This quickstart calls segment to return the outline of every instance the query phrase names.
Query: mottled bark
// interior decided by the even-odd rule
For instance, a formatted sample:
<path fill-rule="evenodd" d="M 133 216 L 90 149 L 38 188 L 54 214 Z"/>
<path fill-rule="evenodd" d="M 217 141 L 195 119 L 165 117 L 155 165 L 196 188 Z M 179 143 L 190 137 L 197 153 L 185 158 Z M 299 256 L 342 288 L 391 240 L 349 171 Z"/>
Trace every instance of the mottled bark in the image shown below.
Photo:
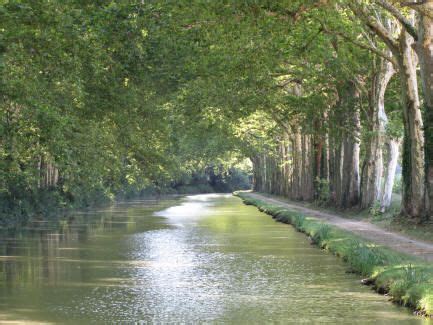
<path fill-rule="evenodd" d="M 379 68 L 373 78 L 369 96 L 368 125 L 368 135 L 366 143 L 366 149 L 365 158 L 363 164 L 361 182 L 361 188 L 360 207 L 364 209 L 372 206 L 374 202 L 380 199 L 381 195 L 381 182 L 383 171 L 383 156 L 382 149 L 384 142 L 386 124 L 387 120 L 385 112 L 384 102 L 385 92 L 388 84 L 395 72 L 391 63 L 382 59 Z"/>
<path fill-rule="evenodd" d="M 425 183 L 424 144 L 423 123 L 421 114 L 416 71 L 416 63 L 412 47 L 414 40 L 407 32 L 403 31 L 400 36 L 400 55 L 398 56 L 399 70 L 402 91 L 404 126 L 403 163 L 403 191 L 402 214 L 414 218 L 422 218 L 425 213 Z"/>
<path fill-rule="evenodd" d="M 403 166 L 403 191 L 402 214 L 414 218 L 421 218 L 425 216 L 426 208 L 425 161 L 423 125 L 421 114 L 416 71 L 416 63 L 412 48 L 414 41 L 413 37 L 408 34 L 406 25 L 404 23 L 398 40 L 394 39 L 393 31 L 385 28 L 381 21 L 367 11 L 360 1 L 347 3 L 351 9 L 386 45 L 395 58 L 390 58 L 382 52 L 382 57 L 387 58 L 397 66 L 400 74 L 402 103 L 403 107 L 404 125 Z M 431 0 L 426 0 L 421 4 L 417 4 L 414 8 L 421 8 L 423 13 L 425 4 L 431 7 Z M 412 24 L 411 19 L 405 19 L 408 24 Z M 373 52 L 378 53 L 376 48 L 371 48 Z M 395 15 L 391 9 L 391 14 Z M 397 17 L 401 23 L 403 22 Z"/>
<path fill-rule="evenodd" d="M 314 197 L 314 187 L 313 180 L 314 182 L 313 173 L 313 158 L 312 151 L 311 135 L 302 135 L 302 173 L 301 171 L 302 178 L 302 190 L 301 188 L 302 196 L 302 200 L 311 201 Z"/>
<path fill-rule="evenodd" d="M 433 216 L 433 19 L 424 13 L 421 12 L 419 24 L 419 34 L 416 48 L 419 60 L 421 71 L 422 88 L 424 95 L 424 111 L 425 153 L 427 197 L 426 195 L 427 214 L 431 217 Z M 426 0 L 423 6 L 433 14 L 433 0 Z"/>
<path fill-rule="evenodd" d="M 399 148 L 401 143 L 401 139 L 390 139 L 387 142 L 387 147 L 388 157 L 386 166 L 385 171 L 384 184 L 383 193 L 381 197 L 381 209 L 380 207 L 381 212 L 385 212 L 391 204 L 394 183 L 399 154 Z"/>

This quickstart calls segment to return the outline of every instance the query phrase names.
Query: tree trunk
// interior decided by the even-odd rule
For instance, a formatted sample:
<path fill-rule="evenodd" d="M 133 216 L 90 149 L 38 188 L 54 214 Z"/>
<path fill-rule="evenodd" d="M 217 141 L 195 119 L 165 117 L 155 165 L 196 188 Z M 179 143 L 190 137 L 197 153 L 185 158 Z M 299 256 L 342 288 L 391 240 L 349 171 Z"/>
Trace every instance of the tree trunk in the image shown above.
<path fill-rule="evenodd" d="M 403 162 L 403 191 L 402 214 L 414 218 L 422 218 L 425 213 L 425 185 L 424 144 L 423 123 L 421 114 L 416 71 L 416 63 L 412 48 L 414 41 L 412 37 L 406 32 L 402 31 L 400 37 L 400 54 L 398 58 L 400 77 L 402 89 L 404 127 Z"/>
<path fill-rule="evenodd" d="M 372 86 L 370 91 L 369 113 L 368 121 L 369 129 L 369 134 L 366 147 L 365 159 L 363 164 L 361 186 L 361 190 L 360 207 L 364 209 L 372 206 L 376 200 L 380 200 L 381 194 L 381 182 L 383 171 L 383 154 L 382 149 L 384 141 L 387 118 L 385 113 L 384 100 L 386 89 L 388 84 L 395 72 L 392 63 L 386 61 L 382 59 L 380 64 L 380 68 L 373 78 Z"/>
<path fill-rule="evenodd" d="M 388 150 L 388 160 L 386 169 L 384 185 L 383 194 L 381 198 L 381 209 L 380 209 L 382 213 L 388 209 L 391 204 L 394 182 L 399 153 L 399 149 L 401 141 L 400 139 L 391 139 L 387 142 Z"/>
<path fill-rule="evenodd" d="M 302 200 L 309 201 L 313 200 L 314 196 L 313 171 L 313 158 L 312 151 L 311 135 L 302 135 Z"/>
<path fill-rule="evenodd" d="M 292 198 L 297 200 L 301 200 L 302 180 L 301 176 L 302 170 L 302 146 L 301 135 L 299 131 L 300 130 L 296 130 L 292 140 L 293 167 L 292 180 Z"/>
<path fill-rule="evenodd" d="M 333 200 L 338 207 L 342 199 L 342 181 L 343 177 L 342 173 L 344 153 L 343 149 L 343 145 L 341 141 L 337 140 L 335 143 L 334 152 L 334 157 L 333 180 L 334 178 L 332 189 L 333 187 L 333 195 L 332 193 Z"/>
<path fill-rule="evenodd" d="M 424 129 L 425 143 L 425 157 L 427 196 L 426 197 L 428 210 L 427 214 L 431 217 L 433 216 L 433 19 L 421 13 L 419 24 L 419 36 L 416 48 L 419 60 L 421 71 L 422 88 L 424 95 L 424 113 L 425 111 L 424 121 L 425 125 Z M 425 2 L 426 8 L 429 4 L 433 8 L 433 0 L 427 0 Z"/>
<path fill-rule="evenodd" d="M 324 145 L 322 159 L 322 178 L 328 182 L 329 182 L 330 172 L 330 156 L 329 139 L 329 135 L 330 134 L 326 133 L 324 141 Z"/>
<path fill-rule="evenodd" d="M 357 101 L 359 97 L 359 92 L 356 88 L 355 84 L 351 83 L 347 94 L 348 98 L 345 102 L 346 130 L 351 130 L 350 134 L 346 131 L 344 135 L 343 146 L 343 158 L 342 179 L 341 198 L 338 205 L 342 208 L 348 208 L 357 205 L 359 201 L 359 188 L 360 184 L 359 169 L 360 141 L 360 114 Z"/>

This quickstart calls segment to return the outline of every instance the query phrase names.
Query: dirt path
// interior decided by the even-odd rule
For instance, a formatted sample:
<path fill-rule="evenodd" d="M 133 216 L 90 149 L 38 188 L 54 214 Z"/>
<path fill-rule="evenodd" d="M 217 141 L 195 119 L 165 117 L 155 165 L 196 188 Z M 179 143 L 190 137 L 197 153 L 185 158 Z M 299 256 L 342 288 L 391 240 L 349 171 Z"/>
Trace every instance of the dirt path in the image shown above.
<path fill-rule="evenodd" d="M 279 199 L 267 197 L 256 193 L 248 193 L 249 196 L 273 204 L 306 214 L 316 218 L 324 220 L 331 224 L 354 233 L 364 238 L 381 245 L 389 247 L 397 251 L 420 257 L 428 261 L 433 261 L 433 244 L 431 244 L 417 240 L 382 229 L 370 223 L 361 221 L 355 221 L 336 215 L 304 207 L 296 204 L 285 202 Z"/>

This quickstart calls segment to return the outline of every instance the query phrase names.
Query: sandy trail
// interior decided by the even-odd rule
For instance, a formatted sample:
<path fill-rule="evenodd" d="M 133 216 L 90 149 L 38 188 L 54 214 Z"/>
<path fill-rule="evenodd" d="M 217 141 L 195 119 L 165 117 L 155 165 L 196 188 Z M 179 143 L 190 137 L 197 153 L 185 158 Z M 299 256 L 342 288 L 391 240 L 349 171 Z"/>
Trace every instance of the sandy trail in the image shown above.
<path fill-rule="evenodd" d="M 272 198 L 255 193 L 247 193 L 248 196 L 276 205 L 300 212 L 325 221 L 337 227 L 354 233 L 362 237 L 378 244 L 392 248 L 394 250 L 404 253 L 416 256 L 428 261 L 433 262 L 433 244 L 428 243 L 395 233 L 387 231 L 372 224 L 367 222 L 350 220 L 341 216 L 301 206 L 293 203 L 289 203 L 276 198 Z"/>

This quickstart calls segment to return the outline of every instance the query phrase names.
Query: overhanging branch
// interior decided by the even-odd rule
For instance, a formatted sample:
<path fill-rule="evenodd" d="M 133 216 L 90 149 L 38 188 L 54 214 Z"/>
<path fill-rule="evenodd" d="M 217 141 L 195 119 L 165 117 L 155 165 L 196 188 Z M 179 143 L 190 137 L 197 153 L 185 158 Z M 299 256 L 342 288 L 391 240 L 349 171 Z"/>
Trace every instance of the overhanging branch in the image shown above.
<path fill-rule="evenodd" d="M 388 2 L 384 0 L 376 0 L 375 2 L 381 7 L 393 15 L 402 25 L 409 34 L 417 41 L 418 39 L 418 33 L 416 29 L 412 24 L 410 20 L 403 15 L 398 8 L 397 8 Z"/>

